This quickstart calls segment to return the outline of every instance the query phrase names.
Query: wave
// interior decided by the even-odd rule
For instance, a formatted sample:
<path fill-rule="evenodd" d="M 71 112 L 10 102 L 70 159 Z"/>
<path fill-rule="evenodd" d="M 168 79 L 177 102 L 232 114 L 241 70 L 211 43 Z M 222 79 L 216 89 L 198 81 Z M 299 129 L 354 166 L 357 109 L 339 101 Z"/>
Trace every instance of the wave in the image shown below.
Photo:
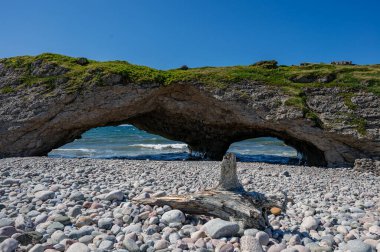
<path fill-rule="evenodd" d="M 118 125 L 118 127 L 133 127 L 133 125 L 127 124 L 120 124 L 122 125 Z"/>
<path fill-rule="evenodd" d="M 52 151 L 74 151 L 89 152 L 93 152 L 97 151 L 95 149 L 81 148 L 74 148 L 72 149 L 68 148 L 66 149 L 62 148 L 58 148 L 60 149 L 55 149 Z"/>
<path fill-rule="evenodd" d="M 132 147 L 136 147 L 152 149 L 158 150 L 169 149 L 187 149 L 187 144 L 135 144 L 133 145 L 129 145 Z"/>

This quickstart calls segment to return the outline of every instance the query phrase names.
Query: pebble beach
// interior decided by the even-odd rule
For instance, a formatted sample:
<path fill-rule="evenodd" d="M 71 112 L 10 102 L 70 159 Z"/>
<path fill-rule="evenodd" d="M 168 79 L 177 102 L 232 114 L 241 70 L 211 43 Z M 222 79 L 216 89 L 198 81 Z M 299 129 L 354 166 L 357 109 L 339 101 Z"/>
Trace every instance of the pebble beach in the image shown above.
<path fill-rule="evenodd" d="M 152 161 L 130 160 L 66 159 L 41 157 L 0 159 L 0 251 L 7 252 L 15 251 L 48 252 L 67 251 L 71 252 L 106 251 L 132 252 L 137 251 L 212 251 L 230 252 L 237 251 L 301 252 L 308 251 L 340 251 L 363 252 L 380 251 L 380 177 L 370 173 L 359 172 L 346 168 L 325 168 L 254 163 L 237 163 L 238 177 L 247 191 L 256 191 L 264 193 L 286 192 L 291 200 L 287 206 L 287 211 L 269 215 L 270 226 L 265 230 L 241 229 L 234 223 L 207 216 L 194 216 L 166 206 L 133 205 L 130 200 L 137 197 L 142 198 L 173 194 L 187 194 L 216 186 L 219 178 L 219 162 L 199 161 Z"/>

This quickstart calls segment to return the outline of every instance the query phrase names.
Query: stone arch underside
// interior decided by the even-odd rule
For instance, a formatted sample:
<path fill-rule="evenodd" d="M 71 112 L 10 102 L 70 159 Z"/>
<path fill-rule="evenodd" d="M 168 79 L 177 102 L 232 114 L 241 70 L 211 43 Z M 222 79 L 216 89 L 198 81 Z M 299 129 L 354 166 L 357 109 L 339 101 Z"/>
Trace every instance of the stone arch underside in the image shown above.
<path fill-rule="evenodd" d="M 109 87 L 95 87 L 82 93 L 72 94 L 61 93 L 52 98 L 48 97 L 41 97 L 35 101 L 19 99 L 8 108 L 9 117 L 2 121 L 0 132 L 0 157 L 45 155 L 53 149 L 59 147 L 80 137 L 83 132 L 95 127 L 129 123 L 141 129 L 170 139 L 184 142 L 188 144 L 191 151 L 201 153 L 204 157 L 219 161 L 233 142 L 253 138 L 267 136 L 277 137 L 300 152 L 308 165 L 325 166 L 351 166 L 356 158 L 370 157 L 378 155 L 378 143 L 373 143 L 350 136 L 336 134 L 314 126 L 313 122 L 300 116 L 277 118 L 272 117 L 274 112 L 288 114 L 292 108 L 276 107 L 272 108 L 267 104 L 252 102 L 242 101 L 233 96 L 225 97 L 221 94 L 193 85 L 178 84 L 167 87 L 150 85 L 149 88 L 135 85 L 128 86 L 116 85 Z M 25 111 L 20 111 L 15 118 L 14 108 L 29 108 Z M 1 106 L 7 106 L 7 99 L 3 99 Z"/>

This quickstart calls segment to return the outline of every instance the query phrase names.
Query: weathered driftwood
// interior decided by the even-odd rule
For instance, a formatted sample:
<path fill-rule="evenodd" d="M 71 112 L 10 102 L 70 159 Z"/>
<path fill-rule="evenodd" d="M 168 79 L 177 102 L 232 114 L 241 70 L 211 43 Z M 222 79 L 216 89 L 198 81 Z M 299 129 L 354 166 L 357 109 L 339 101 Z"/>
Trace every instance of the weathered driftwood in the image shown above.
<path fill-rule="evenodd" d="M 247 192 L 239 182 L 236 171 L 236 159 L 235 155 L 231 153 L 227 153 L 224 157 L 221 166 L 221 173 L 219 183 L 216 188 L 186 195 L 173 195 L 160 197 L 141 199 L 133 199 L 134 203 L 163 206 L 168 205 L 173 208 L 181 210 L 189 214 L 208 215 L 218 217 L 225 220 L 235 221 L 243 228 L 252 228 L 263 229 L 268 226 L 267 213 L 272 207 L 277 207 L 285 211 L 286 201 L 286 196 L 283 192 L 275 195 L 266 195 L 256 192 Z"/>

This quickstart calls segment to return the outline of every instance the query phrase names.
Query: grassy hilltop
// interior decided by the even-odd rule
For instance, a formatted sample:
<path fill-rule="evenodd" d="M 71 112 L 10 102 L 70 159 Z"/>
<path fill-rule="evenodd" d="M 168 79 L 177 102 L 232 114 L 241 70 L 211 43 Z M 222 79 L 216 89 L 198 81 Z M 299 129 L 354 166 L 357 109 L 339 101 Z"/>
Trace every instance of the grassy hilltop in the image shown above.
<path fill-rule="evenodd" d="M 131 64 L 125 61 L 118 61 L 100 62 L 84 59 L 83 63 L 76 58 L 56 54 L 46 53 L 36 56 L 24 56 L 0 59 L 0 64 L 20 72 L 20 80 L 17 85 L 0 86 L 0 93 L 11 93 L 32 86 L 45 86 L 47 91 L 60 87 L 69 92 L 76 92 L 93 85 L 107 85 L 106 79 L 114 74 L 122 77 L 122 84 L 153 84 L 169 85 L 177 83 L 201 84 L 213 88 L 225 89 L 232 83 L 239 83 L 256 82 L 276 86 L 295 98 L 288 102 L 296 104 L 302 102 L 302 88 L 307 87 L 340 87 L 349 98 L 351 92 L 362 90 L 380 95 L 380 65 L 342 65 L 320 64 L 308 64 L 304 66 L 278 66 L 276 61 L 264 61 L 248 66 L 210 67 L 173 69 L 164 71 L 142 66 Z M 36 76 L 31 70 L 33 63 L 37 61 L 66 69 L 63 74 L 51 76 Z"/>

